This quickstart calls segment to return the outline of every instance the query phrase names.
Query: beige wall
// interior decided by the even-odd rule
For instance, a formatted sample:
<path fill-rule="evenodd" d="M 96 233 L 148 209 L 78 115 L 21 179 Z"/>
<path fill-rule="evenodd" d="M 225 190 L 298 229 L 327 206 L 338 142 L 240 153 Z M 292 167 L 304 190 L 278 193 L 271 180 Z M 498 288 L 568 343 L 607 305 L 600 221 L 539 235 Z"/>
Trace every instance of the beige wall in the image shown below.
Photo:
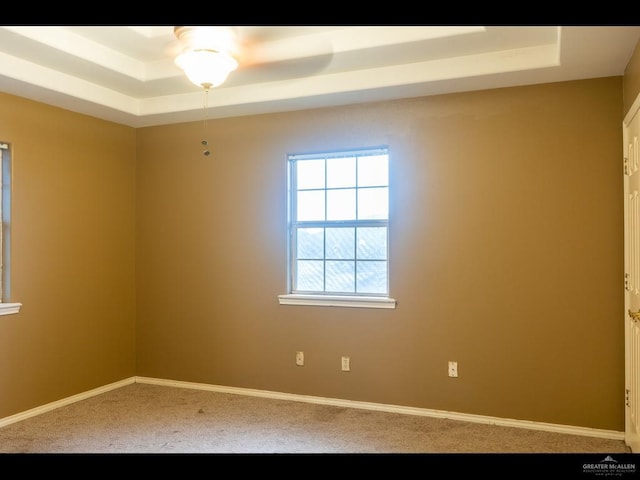
<path fill-rule="evenodd" d="M 623 101 L 624 99 L 623 111 L 627 113 L 640 92 L 640 43 L 638 43 L 628 64 L 627 65 L 623 79 Z"/>
<path fill-rule="evenodd" d="M 621 109 L 634 76 L 620 77 L 447 95 L 372 104 L 208 121 L 211 157 L 201 155 L 202 121 L 135 130 L 0 93 L 0 140 L 12 143 L 13 151 L 12 300 L 24 303 L 21 313 L 0 318 L 0 419 L 134 375 L 442 410 L 621 431 L 624 427 L 623 258 L 622 182 L 620 165 Z M 399 301 L 395 311 L 278 305 L 277 295 L 284 292 L 286 267 L 286 153 L 389 144 L 391 155 L 391 294 Z M 459 361 L 460 378 L 447 378 L 447 360 Z M 352 372 L 340 372 L 340 356 L 351 356 Z M 295 351 L 305 351 L 306 366 L 295 367 Z"/>
<path fill-rule="evenodd" d="M 137 374 L 141 376 L 416 407 L 622 431 L 624 427 L 623 258 L 623 214 L 620 160 L 622 77 L 600 79 L 437 96 L 392 102 L 208 121 L 211 157 L 201 155 L 202 122 L 147 128 L 137 130 L 136 239 L 137 305 Z M 380 310 L 278 305 L 277 295 L 285 292 L 286 258 L 286 153 L 371 146 L 387 144 L 391 153 L 390 292 L 398 301 L 396 310 Z M 448 360 L 458 361 L 460 376 L 456 380 L 446 376 Z M 351 356 L 352 372 L 340 372 L 340 356 Z M 295 367 L 295 351 L 305 351 L 306 366 Z"/>
<path fill-rule="evenodd" d="M 135 375 L 135 309 L 134 270 L 135 130 L 0 93 L 0 141 L 11 143 L 13 151 L 12 252 L 12 301 L 24 303 L 21 312 L 15 315 L 0 316 L 0 417 L 2 418 Z"/>

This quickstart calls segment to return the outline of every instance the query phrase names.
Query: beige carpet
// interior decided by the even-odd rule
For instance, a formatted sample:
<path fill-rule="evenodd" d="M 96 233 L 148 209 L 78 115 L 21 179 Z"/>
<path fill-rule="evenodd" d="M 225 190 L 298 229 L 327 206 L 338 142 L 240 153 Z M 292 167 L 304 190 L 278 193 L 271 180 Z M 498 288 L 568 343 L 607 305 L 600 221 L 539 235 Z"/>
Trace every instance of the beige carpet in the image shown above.
<path fill-rule="evenodd" d="M 610 454 L 630 453 L 622 441 L 426 417 L 213 392 L 200 390 L 136 383 L 0 428 L 0 453 L 110 453 L 162 454 L 183 453 L 248 454 L 300 454 L 479 453 L 598 453 L 597 458 Z"/>

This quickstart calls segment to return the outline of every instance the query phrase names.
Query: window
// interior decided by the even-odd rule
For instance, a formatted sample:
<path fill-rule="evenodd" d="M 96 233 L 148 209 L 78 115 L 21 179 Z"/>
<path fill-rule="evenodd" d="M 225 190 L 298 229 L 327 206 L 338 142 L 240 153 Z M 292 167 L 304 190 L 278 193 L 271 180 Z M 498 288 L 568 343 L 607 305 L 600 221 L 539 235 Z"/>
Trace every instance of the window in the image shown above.
<path fill-rule="evenodd" d="M 9 256 L 10 248 L 10 236 L 9 231 L 10 227 L 11 199 L 11 152 L 8 144 L 0 142 L 0 213 L 1 217 L 0 240 L 0 315 L 18 313 L 21 303 L 11 303 L 8 301 L 10 297 L 10 284 L 9 280 L 10 268 Z"/>
<path fill-rule="evenodd" d="M 288 294 L 278 296 L 281 304 L 302 304 L 386 308 L 395 308 L 395 301 L 389 297 L 389 247 L 389 155 L 386 146 L 358 150 L 288 155 L 289 190 L 288 207 Z"/>

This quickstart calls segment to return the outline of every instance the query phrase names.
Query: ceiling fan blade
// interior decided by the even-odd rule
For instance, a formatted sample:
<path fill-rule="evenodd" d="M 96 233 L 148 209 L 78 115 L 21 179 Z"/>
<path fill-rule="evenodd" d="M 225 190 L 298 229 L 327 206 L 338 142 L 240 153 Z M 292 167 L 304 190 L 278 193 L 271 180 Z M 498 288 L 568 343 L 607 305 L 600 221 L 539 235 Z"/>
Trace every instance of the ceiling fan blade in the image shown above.
<path fill-rule="evenodd" d="M 237 58 L 241 66 L 287 62 L 289 61 L 315 57 L 325 57 L 332 53 L 332 45 L 324 30 L 309 26 L 307 31 L 300 27 L 263 27 L 264 31 L 249 27 L 238 27 L 238 51 Z"/>

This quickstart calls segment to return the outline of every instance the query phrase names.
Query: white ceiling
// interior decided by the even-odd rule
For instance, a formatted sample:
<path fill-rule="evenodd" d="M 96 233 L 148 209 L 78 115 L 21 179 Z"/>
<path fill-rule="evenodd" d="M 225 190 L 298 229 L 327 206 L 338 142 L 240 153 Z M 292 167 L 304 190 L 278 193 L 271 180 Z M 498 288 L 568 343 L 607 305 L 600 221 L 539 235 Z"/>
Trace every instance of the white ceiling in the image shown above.
<path fill-rule="evenodd" d="M 200 120 L 206 103 L 208 118 L 216 118 L 513 86 L 622 75 L 640 37 L 640 26 L 278 26 L 235 26 L 241 45 L 240 65 L 222 86 L 212 89 L 206 97 L 203 90 L 189 82 L 173 60 L 181 48 L 171 26 L 1 26 L 0 31 L 0 91 L 17 95 L 134 127 Z"/>

